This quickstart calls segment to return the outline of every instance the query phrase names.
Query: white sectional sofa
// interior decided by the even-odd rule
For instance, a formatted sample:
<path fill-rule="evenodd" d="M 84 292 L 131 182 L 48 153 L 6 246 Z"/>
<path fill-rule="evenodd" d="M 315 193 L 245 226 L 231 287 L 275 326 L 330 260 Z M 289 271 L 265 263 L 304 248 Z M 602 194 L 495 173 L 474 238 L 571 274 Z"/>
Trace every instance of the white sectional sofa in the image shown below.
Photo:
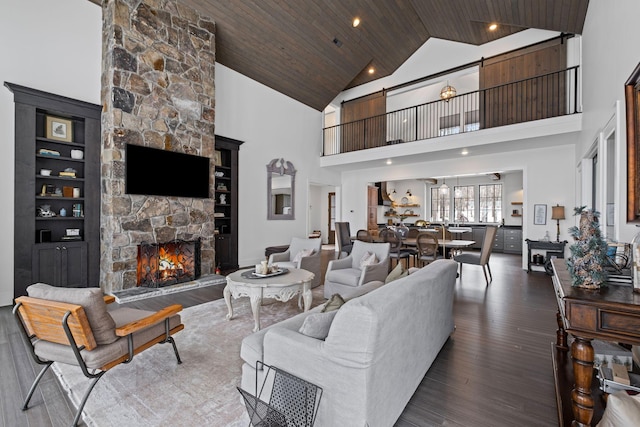
<path fill-rule="evenodd" d="M 306 317 L 320 311 L 321 306 L 246 337 L 242 343 L 241 356 L 245 363 L 243 367 L 242 388 L 255 394 L 255 361 L 260 358 L 268 365 L 276 366 L 324 388 L 315 426 L 393 426 L 442 347 L 454 329 L 452 310 L 457 264 L 449 260 L 438 260 L 408 276 L 385 285 L 375 282 L 360 287 L 338 311 L 324 340 L 313 338 L 298 332 Z"/>

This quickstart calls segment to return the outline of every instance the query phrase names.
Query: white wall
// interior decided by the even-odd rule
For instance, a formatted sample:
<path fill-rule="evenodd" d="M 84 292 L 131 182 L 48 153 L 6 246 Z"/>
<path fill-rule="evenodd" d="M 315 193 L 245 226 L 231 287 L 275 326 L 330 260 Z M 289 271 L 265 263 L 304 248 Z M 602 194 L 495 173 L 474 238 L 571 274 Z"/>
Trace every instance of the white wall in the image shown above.
<path fill-rule="evenodd" d="M 86 0 L 1 0 L 0 6 L 0 83 L 9 82 L 89 102 L 100 104 L 101 45 L 102 15 L 100 7 Z M 4 87 L 0 87 L 0 142 L 3 154 L 0 158 L 0 196 L 0 221 L 3 231 L 4 248 L 0 257 L 0 306 L 12 304 L 13 294 L 14 186 L 14 105 L 12 93 Z M 23 236 L 29 239 L 34 236 Z"/>
<path fill-rule="evenodd" d="M 264 258 L 264 250 L 266 246 L 288 244 L 292 236 L 306 236 L 309 230 L 307 209 L 311 204 L 308 190 L 310 183 L 329 185 L 339 185 L 339 174 L 319 167 L 322 139 L 322 113 L 291 99 L 222 65 L 216 63 L 216 134 L 244 141 L 240 148 L 239 183 L 239 266 L 253 265 Z M 282 158 L 293 163 L 297 171 L 295 185 L 295 220 L 267 220 L 266 183 L 266 166 L 273 158 Z"/>
<path fill-rule="evenodd" d="M 640 3 L 636 0 L 618 0 L 614 2 L 590 1 L 582 38 L 583 88 L 585 88 L 583 95 L 583 131 L 580 137 L 580 145 L 577 151 L 575 165 L 585 155 L 594 141 L 614 113 L 616 101 L 620 102 L 621 108 L 620 127 L 617 134 L 618 138 L 617 157 L 618 170 L 617 195 L 615 203 L 618 212 L 617 221 L 620 225 L 616 235 L 620 241 L 629 242 L 638 231 L 635 226 L 626 224 L 625 214 L 627 197 L 626 172 L 626 127 L 624 100 L 624 84 L 640 60 L 637 44 L 640 37 L 640 27 L 637 20 L 640 15 Z"/>

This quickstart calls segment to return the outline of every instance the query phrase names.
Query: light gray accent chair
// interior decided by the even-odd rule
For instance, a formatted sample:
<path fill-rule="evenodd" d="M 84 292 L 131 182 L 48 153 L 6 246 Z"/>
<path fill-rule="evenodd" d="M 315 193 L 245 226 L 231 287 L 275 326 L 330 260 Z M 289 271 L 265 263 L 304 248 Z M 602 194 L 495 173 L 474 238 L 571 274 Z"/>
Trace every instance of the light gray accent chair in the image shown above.
<path fill-rule="evenodd" d="M 389 243 L 369 243 L 355 240 L 353 243 L 353 247 L 349 256 L 339 259 L 330 261 L 325 274 L 324 291 L 325 298 L 330 298 L 332 294 L 344 292 L 372 281 L 384 281 L 388 273 L 390 247 Z M 371 253 L 375 253 L 378 262 L 374 264 L 368 265 L 361 269 L 360 264 L 363 257 L 367 252 Z"/>
<path fill-rule="evenodd" d="M 464 252 L 458 255 L 455 255 L 453 259 L 459 263 L 459 267 L 460 279 L 462 279 L 462 264 L 470 264 L 479 265 L 482 267 L 487 286 L 492 280 L 492 276 L 489 264 L 490 256 L 494 245 L 498 227 L 496 226 L 487 226 L 485 232 L 480 253 L 474 252 Z M 487 275 L 487 270 L 489 274 Z"/>
<path fill-rule="evenodd" d="M 311 284 L 312 288 L 317 287 L 321 282 L 321 253 L 320 255 L 322 241 L 318 238 L 303 238 L 293 237 L 288 250 L 284 252 L 271 254 L 268 261 L 271 264 L 276 263 L 280 267 L 302 269 L 312 272 L 315 276 Z M 304 250 L 311 250 L 314 252 L 310 255 L 301 257 L 299 261 L 294 261 L 297 254 Z"/>

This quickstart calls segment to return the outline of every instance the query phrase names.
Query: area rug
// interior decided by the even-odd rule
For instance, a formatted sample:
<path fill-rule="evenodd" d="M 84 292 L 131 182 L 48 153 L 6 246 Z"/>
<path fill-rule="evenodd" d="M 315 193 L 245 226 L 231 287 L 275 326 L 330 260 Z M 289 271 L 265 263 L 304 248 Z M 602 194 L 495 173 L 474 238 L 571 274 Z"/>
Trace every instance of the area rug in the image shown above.
<path fill-rule="evenodd" d="M 178 366 L 171 345 L 157 345 L 137 355 L 130 364 L 116 366 L 100 379 L 86 403 L 83 413 L 83 419 L 88 426 L 113 427 L 200 425 L 198 426 L 247 426 L 249 420 L 236 387 L 240 385 L 241 373 L 240 345 L 243 337 L 250 334 L 253 327 L 253 319 L 248 298 L 233 299 L 234 317 L 231 321 L 226 321 L 227 308 L 223 299 L 184 309 L 181 314 L 185 329 L 174 336 L 183 363 Z M 89 380 L 83 376 L 79 368 L 67 365 L 53 364 L 54 371 L 76 407 L 89 384 Z M 295 315 L 301 311 L 297 306 L 297 297 L 285 303 L 277 302 L 261 306 L 261 327 L 265 327 Z M 313 290 L 313 307 L 323 302 L 321 285 Z"/>

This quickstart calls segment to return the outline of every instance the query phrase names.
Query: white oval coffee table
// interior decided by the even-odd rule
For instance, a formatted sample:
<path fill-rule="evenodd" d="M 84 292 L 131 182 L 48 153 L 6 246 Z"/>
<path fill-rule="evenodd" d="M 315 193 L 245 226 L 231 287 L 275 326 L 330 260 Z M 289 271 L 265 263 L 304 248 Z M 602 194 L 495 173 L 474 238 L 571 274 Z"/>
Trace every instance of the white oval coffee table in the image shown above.
<path fill-rule="evenodd" d="M 228 308 L 227 321 L 233 318 L 232 298 L 249 297 L 254 320 L 253 332 L 260 331 L 260 309 L 263 299 L 274 299 L 278 301 L 285 302 L 297 295 L 301 296 L 304 303 L 304 311 L 308 311 L 312 301 L 311 282 L 315 275 L 307 270 L 290 268 L 288 273 L 266 278 L 245 278 L 241 274 L 254 269 L 239 270 L 226 276 L 227 282 L 223 292 L 224 298 Z M 302 308 L 299 300 L 297 305 Z"/>

